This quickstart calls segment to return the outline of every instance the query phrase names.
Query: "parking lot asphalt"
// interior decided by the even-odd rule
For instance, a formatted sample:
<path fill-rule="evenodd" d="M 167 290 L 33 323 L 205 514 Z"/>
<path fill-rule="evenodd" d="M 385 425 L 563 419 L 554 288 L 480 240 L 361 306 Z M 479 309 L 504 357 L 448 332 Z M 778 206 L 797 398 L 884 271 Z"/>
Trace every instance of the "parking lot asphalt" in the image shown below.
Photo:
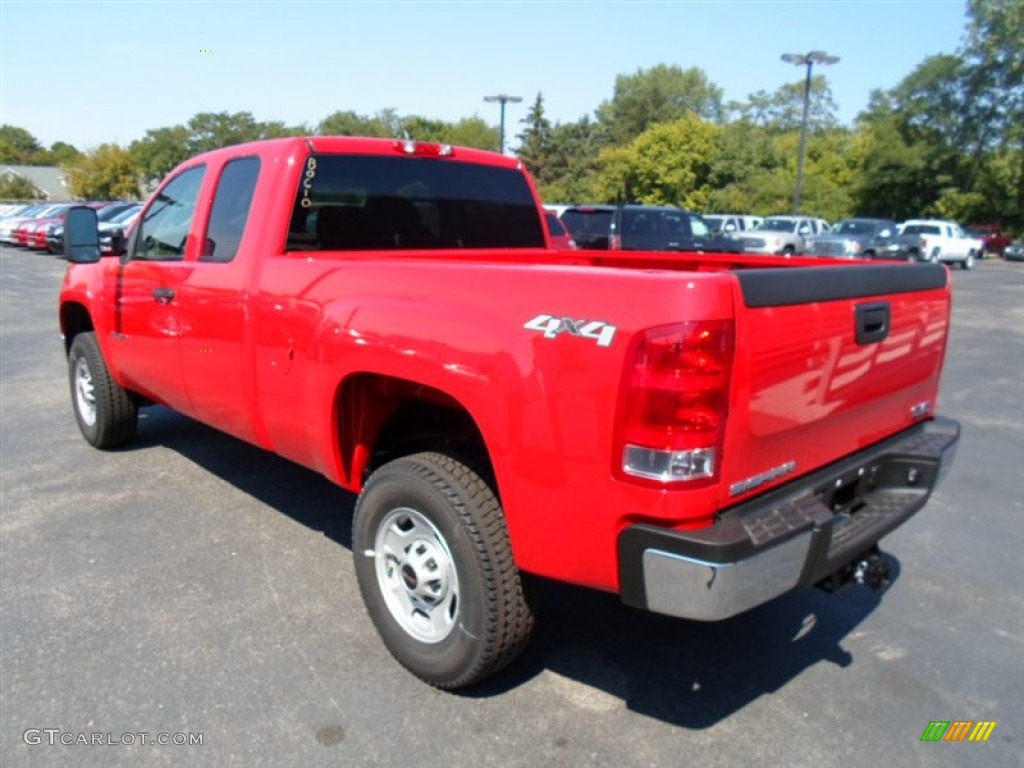
<path fill-rule="evenodd" d="M 160 407 L 144 410 L 138 438 L 124 450 L 103 453 L 86 446 L 71 413 L 55 305 L 64 263 L 52 257 L 4 248 L 0 258 L 0 766 L 677 766 L 1022 765 L 1024 716 L 1024 265 L 987 260 L 970 272 L 954 271 L 954 318 L 939 411 L 962 422 L 964 431 L 955 467 L 927 507 L 882 543 L 894 566 L 895 581 L 883 594 L 856 587 L 831 596 L 815 590 L 792 594 L 726 622 L 701 625 L 624 608 L 614 596 L 547 582 L 538 585 L 539 632 L 525 657 L 486 685 L 464 694 L 440 693 L 409 675 L 389 657 L 363 610 L 352 568 L 349 533 L 354 497 L 315 474 Z M 933 720 L 997 722 L 986 743 L 920 742 Z M 200 738 L 201 744 L 154 744 L 162 733 L 169 742 Z"/>

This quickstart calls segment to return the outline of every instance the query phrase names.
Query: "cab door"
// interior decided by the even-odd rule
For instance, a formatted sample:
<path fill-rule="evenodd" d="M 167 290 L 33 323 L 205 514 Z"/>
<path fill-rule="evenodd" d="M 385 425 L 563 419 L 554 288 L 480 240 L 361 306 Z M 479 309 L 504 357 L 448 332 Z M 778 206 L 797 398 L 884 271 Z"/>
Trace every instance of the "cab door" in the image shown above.
<path fill-rule="evenodd" d="M 119 265 L 114 277 L 115 312 L 112 339 L 116 364 L 128 387 L 154 400 L 186 412 L 190 410 L 182 375 L 179 340 L 183 332 L 177 304 L 178 292 L 190 268 L 189 259 L 197 250 L 198 242 L 191 232 L 200 189 L 205 173 L 205 165 L 198 165 L 184 170 L 166 182 L 141 213 L 128 253 Z"/>
<path fill-rule="evenodd" d="M 204 233 L 198 258 L 179 286 L 179 323 L 184 332 L 180 339 L 181 369 L 193 414 L 197 419 L 250 442 L 257 442 L 251 411 L 252 399 L 246 392 L 246 340 L 248 313 L 246 284 L 253 266 L 253 242 L 247 243 L 247 223 L 260 171 L 260 157 L 240 156 L 228 160 L 218 171 L 208 221 L 198 227 Z"/>

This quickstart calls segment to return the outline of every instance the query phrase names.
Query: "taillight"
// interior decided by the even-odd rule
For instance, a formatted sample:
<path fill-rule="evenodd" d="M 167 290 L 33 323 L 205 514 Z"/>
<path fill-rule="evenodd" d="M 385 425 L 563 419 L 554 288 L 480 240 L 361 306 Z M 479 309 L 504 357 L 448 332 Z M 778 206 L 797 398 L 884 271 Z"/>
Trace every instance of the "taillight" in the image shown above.
<path fill-rule="evenodd" d="M 621 448 L 621 471 L 627 475 L 663 483 L 711 481 L 717 476 L 726 421 L 733 352 L 733 324 L 731 319 L 688 323 L 649 329 L 635 342 L 625 379 L 617 445 Z"/>
<path fill-rule="evenodd" d="M 621 250 L 621 237 L 617 235 L 611 235 L 609 238 L 609 244 L 608 246 L 609 250 Z"/>

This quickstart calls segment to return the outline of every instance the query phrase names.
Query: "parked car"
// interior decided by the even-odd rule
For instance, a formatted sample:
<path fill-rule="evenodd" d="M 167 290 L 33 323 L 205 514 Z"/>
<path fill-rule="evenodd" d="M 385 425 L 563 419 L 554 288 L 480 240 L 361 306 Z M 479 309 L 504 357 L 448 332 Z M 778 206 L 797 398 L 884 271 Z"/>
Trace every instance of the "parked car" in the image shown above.
<path fill-rule="evenodd" d="M 575 250 L 577 246 L 570 233 L 562 223 L 554 212 L 545 210 L 545 220 L 549 233 L 549 238 L 553 249 L 558 250 Z"/>
<path fill-rule="evenodd" d="M 1024 261 L 1024 236 L 1020 239 L 1016 240 L 1009 245 L 1005 247 L 1002 255 L 1005 260 Z"/>
<path fill-rule="evenodd" d="M 49 208 L 32 218 L 24 220 L 14 229 L 13 234 L 14 244 L 24 247 L 33 247 L 35 234 L 38 229 L 45 226 L 63 216 L 72 204 L 68 203 L 57 205 Z"/>
<path fill-rule="evenodd" d="M 897 222 L 887 219 L 852 218 L 840 220 L 829 233 L 805 238 L 805 253 L 815 256 L 837 258 L 874 258 L 916 260 L 920 258 L 921 238 L 913 234 L 904 235 L 899 232 Z"/>
<path fill-rule="evenodd" d="M 914 219 L 903 222 L 901 233 L 907 235 L 919 235 L 922 239 L 922 259 L 933 262 L 938 261 L 958 264 L 963 269 L 968 270 L 972 268 L 978 253 L 983 247 L 982 241 L 965 234 L 958 224 L 950 221 L 934 219 Z"/>
<path fill-rule="evenodd" d="M 17 214 L 3 219 L 0 223 L 0 242 L 8 244 L 16 244 L 15 230 L 22 224 L 39 216 L 40 217 L 57 208 L 58 205 L 50 202 L 46 202 L 31 206 Z"/>
<path fill-rule="evenodd" d="M 560 219 L 569 231 L 577 245 L 581 249 L 607 250 L 611 227 L 612 218 L 615 211 L 615 206 L 607 205 L 583 205 L 567 207 L 562 213 Z"/>
<path fill-rule="evenodd" d="M 966 235 L 982 241 L 982 247 L 976 258 L 983 259 L 990 254 L 998 256 L 1002 255 L 1006 247 L 1012 243 L 1013 239 L 998 226 L 990 225 L 971 225 L 965 228 Z"/>
<path fill-rule="evenodd" d="M 742 235 L 738 239 L 746 252 L 791 256 L 805 252 L 805 238 L 825 234 L 830 231 L 830 224 L 825 220 L 811 217 L 778 215 L 768 217 L 754 230 Z"/>
<path fill-rule="evenodd" d="M 135 203 L 130 207 L 113 217 L 109 220 L 98 224 L 99 240 L 99 245 L 102 253 L 110 253 L 114 252 L 113 243 L 113 238 L 118 235 L 125 237 L 137 219 L 142 207 L 142 203 Z"/>
<path fill-rule="evenodd" d="M 49 224 L 43 233 L 36 232 L 36 247 L 48 250 L 52 253 L 59 254 L 63 253 L 63 215 L 59 221 Z M 141 204 L 129 202 L 110 202 L 102 205 L 97 211 L 97 219 L 101 225 L 112 220 L 116 217 L 128 210 L 137 210 Z"/>
<path fill-rule="evenodd" d="M 736 237 L 745 232 L 755 229 L 764 219 L 758 216 L 727 213 L 704 214 L 704 219 L 713 234 L 729 237 Z"/>
<path fill-rule="evenodd" d="M 733 239 L 714 235 L 700 214 L 672 206 L 653 206 L 629 204 L 614 206 L 588 206 L 567 209 L 562 218 L 580 247 L 603 250 L 652 251 L 677 251 L 742 253 L 742 247 Z"/>

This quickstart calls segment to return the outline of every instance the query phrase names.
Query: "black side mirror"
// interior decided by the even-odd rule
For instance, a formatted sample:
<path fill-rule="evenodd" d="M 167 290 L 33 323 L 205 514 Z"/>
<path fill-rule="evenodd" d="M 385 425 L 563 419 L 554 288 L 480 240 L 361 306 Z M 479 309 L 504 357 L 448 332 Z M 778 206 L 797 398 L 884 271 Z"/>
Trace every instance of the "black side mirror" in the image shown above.
<path fill-rule="evenodd" d="M 123 231 L 119 229 L 112 232 L 111 235 L 110 253 L 119 256 L 124 255 L 127 251 L 127 239 Z"/>
<path fill-rule="evenodd" d="M 64 224 L 64 252 L 67 259 L 73 263 L 93 263 L 99 261 L 101 254 L 99 246 L 98 224 L 97 215 L 95 209 L 85 206 L 74 206 L 67 211 Z"/>

